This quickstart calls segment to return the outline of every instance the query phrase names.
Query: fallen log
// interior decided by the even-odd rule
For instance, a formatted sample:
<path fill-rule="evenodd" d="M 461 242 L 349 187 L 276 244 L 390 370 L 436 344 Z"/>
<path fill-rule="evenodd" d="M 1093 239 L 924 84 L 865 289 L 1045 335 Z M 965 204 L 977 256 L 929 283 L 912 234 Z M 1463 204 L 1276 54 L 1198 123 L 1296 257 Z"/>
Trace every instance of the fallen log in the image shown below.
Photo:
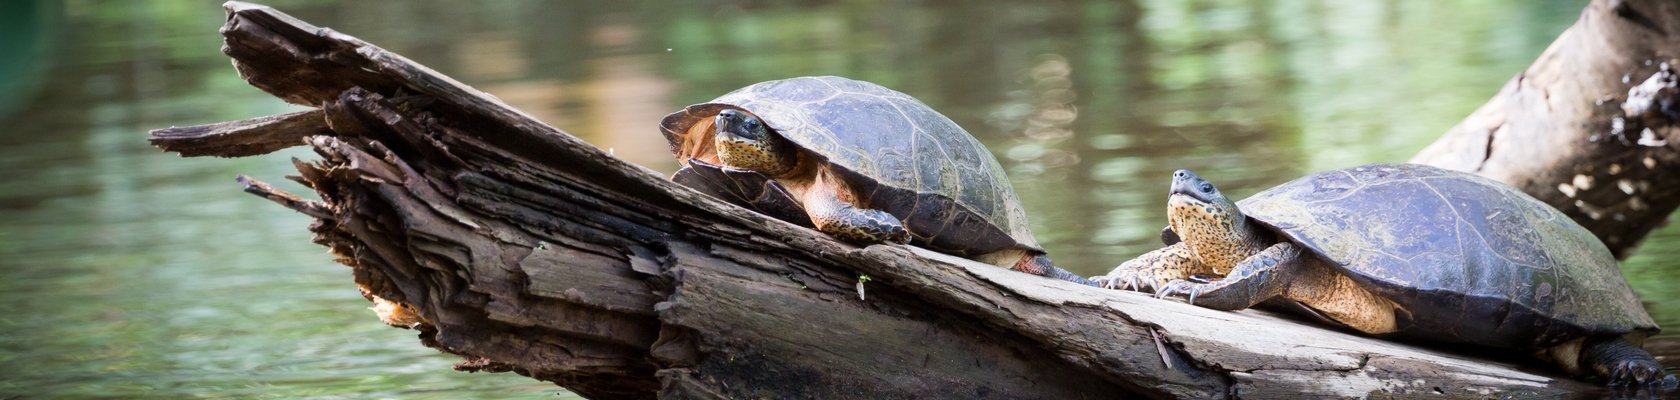
<path fill-rule="evenodd" d="M 1565 212 L 1600 238 L 1618 258 L 1626 258 L 1652 230 L 1664 224 L 1680 203 L 1680 84 L 1668 67 L 1680 61 L 1680 3 L 1656 0 L 1593 1 L 1574 25 L 1563 33 L 1529 68 L 1509 81 L 1495 97 L 1410 160 L 1414 162 L 1477 173 L 1513 186 Z"/>
<path fill-rule="evenodd" d="M 154 145 L 186 155 L 241 156 L 274 149 L 292 138 L 321 155 L 320 161 L 295 161 L 298 181 L 320 194 L 320 201 L 306 200 L 242 176 L 246 190 L 318 219 L 309 229 L 346 266 L 386 323 L 419 331 L 422 344 L 467 358 L 457 369 L 512 372 L 553 382 L 590 398 L 1111 398 L 1130 394 L 1173 398 L 1272 397 L 1291 395 L 1489 397 L 1570 397 L 1595 394 L 1596 386 L 1513 365 L 1357 336 L 1254 311 L 1224 312 L 1038 277 L 901 245 L 856 246 L 713 199 L 614 157 L 458 82 L 356 38 L 307 24 L 266 7 L 230 1 L 225 50 L 248 83 L 287 101 L 316 108 L 296 114 L 152 132 Z"/>

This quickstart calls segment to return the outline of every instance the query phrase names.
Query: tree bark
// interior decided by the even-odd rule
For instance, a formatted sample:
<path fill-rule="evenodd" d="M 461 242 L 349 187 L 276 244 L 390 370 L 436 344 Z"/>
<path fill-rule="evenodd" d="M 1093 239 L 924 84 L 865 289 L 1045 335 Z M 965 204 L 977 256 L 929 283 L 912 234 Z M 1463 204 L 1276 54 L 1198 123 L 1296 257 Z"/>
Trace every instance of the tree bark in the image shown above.
<path fill-rule="evenodd" d="M 1662 66 L 1675 64 L 1680 48 L 1680 3 L 1660 0 L 1593 0 L 1574 26 L 1565 31 L 1528 69 L 1508 82 L 1499 94 L 1410 161 L 1477 173 L 1513 186 L 1560 209 L 1593 232 L 1620 258 L 1625 258 L 1653 229 L 1662 226 L 1680 203 L 1680 140 L 1675 123 L 1680 120 L 1680 92 L 1674 74 Z"/>
<path fill-rule="evenodd" d="M 320 194 L 320 202 L 307 200 L 242 177 L 246 190 L 314 217 L 314 238 L 354 270 L 354 278 L 387 323 L 420 331 L 423 344 L 467 358 L 457 369 L 512 372 L 553 382 L 591 398 L 1111 398 L 1128 394 L 1172 398 L 1335 396 L 1554 397 L 1593 395 L 1597 387 L 1515 366 L 1338 332 L 1256 311 L 1224 312 L 1033 276 L 902 245 L 855 246 L 705 196 L 617 158 L 427 68 L 349 36 L 315 27 L 263 6 L 229 2 L 225 50 L 247 82 L 280 98 L 315 110 L 245 121 L 153 131 L 153 144 L 186 155 L 243 156 L 276 149 L 287 143 L 313 147 L 321 161 L 295 161 L 298 181 Z"/>

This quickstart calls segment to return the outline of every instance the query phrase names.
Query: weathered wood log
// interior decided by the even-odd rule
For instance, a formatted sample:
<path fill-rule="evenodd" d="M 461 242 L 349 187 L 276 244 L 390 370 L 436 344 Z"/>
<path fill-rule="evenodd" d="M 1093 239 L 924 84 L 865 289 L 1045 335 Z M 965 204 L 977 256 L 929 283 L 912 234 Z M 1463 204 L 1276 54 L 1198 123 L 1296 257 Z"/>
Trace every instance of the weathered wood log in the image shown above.
<path fill-rule="evenodd" d="M 154 144 L 196 155 L 240 156 L 290 137 L 320 153 L 321 161 L 296 162 L 301 182 L 321 195 L 314 203 L 247 179 L 245 189 L 317 218 L 310 230 L 344 262 L 387 323 L 420 331 L 423 344 L 468 358 L 458 369 L 513 372 L 552 382 L 592 398 L 1110 398 L 1129 394 L 1172 398 L 1265 397 L 1290 395 L 1487 397 L 1492 395 L 1570 397 L 1597 390 L 1595 386 L 1494 362 L 1333 331 L 1255 311 L 1220 312 L 1126 292 L 1099 289 L 1038 277 L 901 245 L 854 246 L 705 196 L 610 155 L 438 73 L 352 37 L 310 25 L 265 7 L 230 1 L 225 50 L 247 82 L 280 98 L 318 109 L 277 119 L 316 118 L 317 123 L 281 124 L 257 120 L 153 131 Z"/>
<path fill-rule="evenodd" d="M 330 133 L 319 110 L 306 111 L 262 117 L 222 124 L 162 129 L 152 132 L 150 142 L 161 149 L 185 156 L 196 156 L 213 155 L 227 157 L 240 157 L 264 154 L 300 145 L 305 137 Z"/>
<path fill-rule="evenodd" d="M 1658 70 L 1680 60 L 1680 3 L 1661 0 L 1594 0 L 1575 24 L 1567 30 L 1525 71 L 1510 80 L 1496 96 L 1410 161 L 1474 172 L 1511 185 L 1564 211 L 1599 237 L 1620 258 L 1624 258 L 1654 229 L 1662 225 L 1680 204 L 1680 117 L 1680 88 L 1672 72 Z"/>

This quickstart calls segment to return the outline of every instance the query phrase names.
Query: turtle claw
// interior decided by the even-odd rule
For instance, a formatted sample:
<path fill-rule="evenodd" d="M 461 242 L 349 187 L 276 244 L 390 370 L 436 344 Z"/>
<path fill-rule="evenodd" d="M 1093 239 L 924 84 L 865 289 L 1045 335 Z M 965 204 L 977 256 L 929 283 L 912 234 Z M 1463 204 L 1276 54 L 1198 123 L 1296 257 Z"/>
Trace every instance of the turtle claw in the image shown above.
<path fill-rule="evenodd" d="M 1135 276 L 1135 275 L 1128 278 L 1129 279 L 1128 284 L 1133 290 L 1143 292 L 1155 292 L 1158 288 L 1153 279 L 1146 279 L 1140 276 Z"/>
<path fill-rule="evenodd" d="M 1128 270 L 1121 270 L 1107 275 L 1089 278 L 1101 287 L 1108 289 L 1137 291 L 1142 292 L 1150 292 L 1154 291 L 1155 287 L 1153 280 L 1136 271 Z"/>
<path fill-rule="evenodd" d="M 1103 288 L 1117 290 L 1128 290 L 1128 285 L 1123 277 L 1116 275 L 1106 275 L 1101 277 L 1093 278 L 1094 280 L 1099 279 Z"/>
<path fill-rule="evenodd" d="M 1161 287 L 1156 292 L 1155 297 L 1164 299 L 1170 296 L 1181 294 L 1187 295 L 1189 304 L 1194 305 L 1197 297 L 1201 292 L 1203 286 L 1194 282 L 1183 280 L 1174 280 Z"/>
<path fill-rule="evenodd" d="M 1641 360 L 1625 360 L 1616 363 L 1608 378 L 1608 384 L 1613 387 L 1643 387 L 1660 388 L 1664 390 L 1672 390 L 1680 385 L 1680 378 L 1665 373 L 1660 365 L 1653 361 Z"/>

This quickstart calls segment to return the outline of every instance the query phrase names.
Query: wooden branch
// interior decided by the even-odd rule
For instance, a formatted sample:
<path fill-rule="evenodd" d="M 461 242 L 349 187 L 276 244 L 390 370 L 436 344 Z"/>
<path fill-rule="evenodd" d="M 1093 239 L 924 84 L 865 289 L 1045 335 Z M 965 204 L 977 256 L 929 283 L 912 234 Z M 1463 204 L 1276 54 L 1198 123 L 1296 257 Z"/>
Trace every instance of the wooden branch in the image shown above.
<path fill-rule="evenodd" d="M 1599 237 L 1621 259 L 1629 255 L 1636 245 L 1680 206 L 1680 127 L 1680 91 L 1671 72 L 1658 72 L 1660 65 L 1675 63 L 1680 51 L 1680 3 L 1661 0 L 1594 1 L 1588 6 L 1576 24 L 1563 33 L 1528 69 L 1511 80 L 1495 97 L 1410 161 L 1477 173 L 1511 185 L 1564 211 Z"/>
<path fill-rule="evenodd" d="M 294 197 L 257 184 L 252 191 L 319 218 L 310 230 L 344 262 L 387 323 L 420 330 L 423 344 L 468 358 L 457 369 L 513 372 L 553 382 L 591 398 L 946 398 L 1111 398 L 1128 394 L 1180 398 L 1317 395 L 1484 397 L 1494 395 L 1564 397 L 1595 390 L 1593 386 L 1496 363 L 1333 331 L 1253 311 L 1223 312 L 1033 276 L 906 246 L 878 245 L 859 248 L 704 196 L 610 155 L 431 70 L 357 39 L 306 24 L 266 7 L 230 1 L 225 50 L 247 82 L 287 101 L 319 107 L 308 113 L 327 127 L 239 122 L 192 129 L 217 132 L 216 126 L 246 126 L 193 154 L 234 156 L 248 154 L 238 138 L 304 137 L 323 160 L 297 163 L 300 181 L 320 194 L 321 204 L 297 206 Z"/>
<path fill-rule="evenodd" d="M 297 196 L 276 189 L 266 183 L 241 175 L 237 179 L 246 192 L 262 197 L 293 210 L 321 220 L 330 220 L 334 218 L 329 207 L 321 203 L 303 199 Z"/>
<path fill-rule="evenodd" d="M 163 150 L 186 156 L 216 155 L 226 157 L 241 157 L 265 154 L 282 149 L 303 144 L 304 137 L 330 133 L 319 109 L 217 124 L 161 129 L 151 132 L 150 143 Z"/>

